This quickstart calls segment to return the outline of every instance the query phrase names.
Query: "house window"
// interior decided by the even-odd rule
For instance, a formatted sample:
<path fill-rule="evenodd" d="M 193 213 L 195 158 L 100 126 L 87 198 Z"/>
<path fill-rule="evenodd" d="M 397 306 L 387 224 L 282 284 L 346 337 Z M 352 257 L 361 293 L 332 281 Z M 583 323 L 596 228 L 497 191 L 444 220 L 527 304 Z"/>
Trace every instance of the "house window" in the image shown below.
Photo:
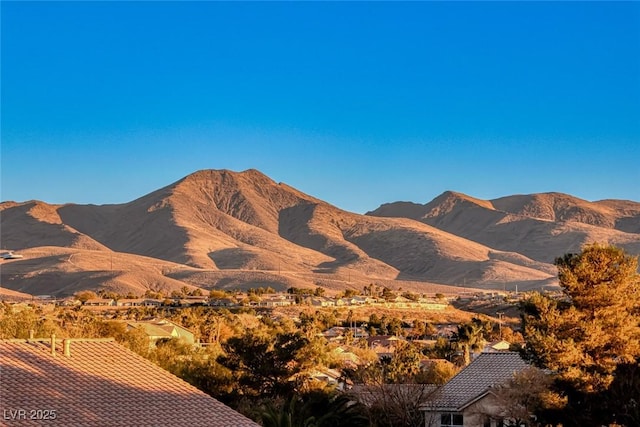
<path fill-rule="evenodd" d="M 441 420 L 440 427 L 463 427 L 463 415 L 455 413 L 448 413 L 446 414 L 441 414 Z"/>

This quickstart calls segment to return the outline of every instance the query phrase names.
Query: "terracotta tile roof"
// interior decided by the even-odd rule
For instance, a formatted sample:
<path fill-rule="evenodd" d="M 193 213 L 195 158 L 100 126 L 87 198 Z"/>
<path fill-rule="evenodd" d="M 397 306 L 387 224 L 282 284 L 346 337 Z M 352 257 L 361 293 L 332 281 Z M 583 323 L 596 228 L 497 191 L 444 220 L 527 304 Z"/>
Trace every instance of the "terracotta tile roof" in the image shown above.
<path fill-rule="evenodd" d="M 198 427 L 259 426 L 257 424 L 182 380 L 118 344 L 110 338 L 89 340 L 71 340 L 70 356 L 64 356 L 62 340 L 58 340 L 56 345 L 57 355 L 52 357 L 50 341 L 38 340 L 0 340 L 0 413 L 4 414 L 2 421 L 17 426 L 41 425 L 58 426 L 143 427 L 147 426 Z M 55 411 L 55 421 L 29 420 L 30 415 L 40 416 L 46 413 L 29 411 Z M 26 410 L 26 419 L 12 411 Z M 9 421 L 5 419 L 12 414 L 18 419 Z"/>
<path fill-rule="evenodd" d="M 473 401 L 487 392 L 490 387 L 507 381 L 517 373 L 530 366 L 515 352 L 496 352 L 492 353 L 482 353 L 448 382 L 439 388 L 430 401 L 426 403 L 424 410 L 436 410 L 459 411 Z"/>

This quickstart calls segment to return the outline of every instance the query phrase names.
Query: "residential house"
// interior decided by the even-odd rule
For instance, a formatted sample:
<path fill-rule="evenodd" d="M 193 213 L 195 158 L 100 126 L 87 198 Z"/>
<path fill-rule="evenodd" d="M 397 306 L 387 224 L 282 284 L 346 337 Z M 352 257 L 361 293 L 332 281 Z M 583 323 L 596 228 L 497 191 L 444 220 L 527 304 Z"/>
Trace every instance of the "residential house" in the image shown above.
<path fill-rule="evenodd" d="M 157 307 L 161 306 L 163 301 L 159 299 L 141 298 L 137 298 L 133 299 L 119 299 L 116 304 L 117 306 L 126 307 Z"/>
<path fill-rule="evenodd" d="M 234 307 L 238 305 L 238 301 L 235 298 L 231 297 L 226 297 L 224 298 L 210 298 L 209 300 L 209 304 L 210 306 L 221 307 Z"/>
<path fill-rule="evenodd" d="M 334 369 L 324 368 L 319 368 L 311 371 L 308 376 L 310 380 L 315 381 L 321 383 L 326 386 L 331 386 L 340 391 L 344 390 L 344 382 L 341 381 L 341 375 L 340 371 Z"/>
<path fill-rule="evenodd" d="M 436 300 L 425 298 L 420 298 L 418 301 L 419 306 L 427 310 L 441 311 L 446 309 L 448 306 L 448 302 L 445 300 Z"/>
<path fill-rule="evenodd" d="M 356 339 L 369 337 L 369 334 L 364 327 L 341 327 L 335 326 L 323 332 L 322 335 L 329 341 L 338 341 L 343 340 L 347 333 L 351 334 L 352 338 Z"/>
<path fill-rule="evenodd" d="M 364 338 L 368 338 L 370 335 L 366 328 L 362 327 L 354 327 L 350 328 L 353 334 L 353 337 L 357 339 Z"/>
<path fill-rule="evenodd" d="M 417 305 L 414 301 L 403 296 L 399 295 L 387 301 L 387 306 L 391 305 L 400 308 L 404 308 L 413 307 Z"/>
<path fill-rule="evenodd" d="M 173 298 L 170 305 L 183 307 L 198 306 L 203 306 L 208 305 L 208 297 L 202 296 L 187 296 L 179 298 Z"/>
<path fill-rule="evenodd" d="M 0 340 L 0 411 L 3 415 L 3 425 L 30 426 L 48 425 L 53 427 L 80 426 L 113 427 L 148 426 L 197 427 L 259 427 L 256 423 L 151 362 L 120 345 L 112 339 L 52 339 Z"/>
<path fill-rule="evenodd" d="M 117 304 L 116 303 L 114 299 L 104 298 L 93 298 L 85 301 L 83 305 L 86 306 L 114 306 Z"/>
<path fill-rule="evenodd" d="M 505 340 L 500 340 L 498 341 L 494 341 L 487 343 L 484 347 L 482 351 L 486 352 L 509 351 L 511 347 L 511 343 Z"/>
<path fill-rule="evenodd" d="M 377 336 L 371 336 L 367 338 L 368 346 L 372 350 L 377 354 L 379 358 L 392 357 L 399 342 L 406 342 L 405 338 L 401 337 L 386 335 L 379 335 Z"/>
<path fill-rule="evenodd" d="M 439 337 L 450 339 L 455 336 L 456 333 L 458 329 L 459 324 L 437 324 L 436 326 L 435 324 L 436 330 L 436 338 Z"/>
<path fill-rule="evenodd" d="M 355 353 L 348 351 L 341 347 L 336 347 L 331 353 L 338 359 L 339 359 L 343 367 L 353 368 L 357 368 L 358 366 L 362 364 L 362 360 Z"/>
<path fill-rule="evenodd" d="M 268 308 L 287 306 L 294 305 L 292 304 L 296 301 L 289 296 L 291 295 L 284 294 L 271 294 L 267 295 L 264 295 L 258 303 L 258 306 L 263 307 L 270 307 Z"/>
<path fill-rule="evenodd" d="M 207 305 L 208 303 L 208 296 L 198 295 L 188 295 L 181 299 L 188 301 L 190 305 L 199 306 Z"/>
<path fill-rule="evenodd" d="M 328 329 L 321 334 L 329 341 L 332 341 L 341 340 L 344 338 L 345 330 L 345 328 L 343 327 L 334 326 L 334 327 Z"/>
<path fill-rule="evenodd" d="M 312 306 L 319 307 L 331 307 L 336 306 L 336 303 L 334 299 L 326 297 L 313 297 L 309 299 Z"/>
<path fill-rule="evenodd" d="M 422 406 L 425 416 L 425 427 L 498 427 L 504 425 L 505 412 L 492 392 L 492 387 L 504 383 L 529 366 L 516 352 L 494 352 L 492 353 L 482 353 L 449 381 L 438 389 L 429 401 Z"/>
<path fill-rule="evenodd" d="M 193 332 L 176 323 L 163 319 L 158 320 L 142 321 L 131 321 L 127 322 L 127 329 L 141 328 L 149 338 L 151 347 L 153 347 L 159 340 L 177 338 L 184 340 L 187 344 L 195 344 L 196 342 Z"/>
<path fill-rule="evenodd" d="M 351 305 L 357 305 L 372 304 L 378 301 L 374 298 L 366 296 L 355 296 L 350 299 Z"/>
<path fill-rule="evenodd" d="M 339 307 L 350 305 L 349 302 L 349 300 L 345 298 L 335 298 L 334 301 L 335 301 L 335 305 Z"/>
<path fill-rule="evenodd" d="M 68 297 L 57 301 L 57 305 L 61 306 L 70 307 L 78 306 L 82 305 L 81 301 L 73 297 Z"/>

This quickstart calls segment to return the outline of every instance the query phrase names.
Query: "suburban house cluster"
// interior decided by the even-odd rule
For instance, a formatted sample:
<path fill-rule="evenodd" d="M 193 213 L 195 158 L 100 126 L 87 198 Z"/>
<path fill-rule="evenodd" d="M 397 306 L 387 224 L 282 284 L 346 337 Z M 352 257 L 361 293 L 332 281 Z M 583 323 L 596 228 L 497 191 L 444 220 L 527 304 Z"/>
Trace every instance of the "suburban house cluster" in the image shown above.
<path fill-rule="evenodd" d="M 319 296 L 303 296 L 284 293 L 272 293 L 274 294 L 252 295 L 250 299 L 244 294 L 227 296 L 219 298 L 212 298 L 204 296 L 186 296 L 178 298 L 155 299 L 151 298 L 126 298 L 122 299 L 106 298 L 91 298 L 82 303 L 72 298 L 67 298 L 59 303 L 63 305 L 81 304 L 88 307 L 121 307 L 125 308 L 138 307 L 149 307 L 172 306 L 180 307 L 199 306 L 224 307 L 230 308 L 239 307 L 271 308 L 298 305 L 304 305 L 316 307 L 339 307 L 373 305 L 390 308 L 416 308 L 430 310 L 445 310 L 449 304 L 447 300 L 421 297 L 414 300 L 401 296 L 388 299 L 366 296 L 339 297 Z"/>
<path fill-rule="evenodd" d="M 111 339 L 64 339 L 32 337 L 26 340 L 0 340 L 0 408 L 5 416 L 31 426 L 26 418 L 32 408 L 49 409 L 50 425 L 77 425 L 114 426 L 127 425 L 252 426 L 257 424 L 120 345 Z M 387 396 L 393 394 L 415 399 L 426 427 L 501 427 L 509 425 L 509 415 L 494 392 L 495 386 L 506 382 L 519 372 L 529 368 L 518 353 L 509 351 L 510 343 L 503 341 L 488 343 L 481 352 L 475 354 L 472 362 L 442 386 L 406 384 L 388 384 L 382 389 L 350 384 L 345 380 L 342 369 L 359 367 L 365 363 L 350 344 L 357 339 L 381 359 L 392 357 L 398 348 L 408 342 L 409 331 L 405 331 L 400 335 L 370 335 L 367 324 L 354 324 L 350 326 L 335 326 L 320 332 L 332 344 L 334 357 L 341 362 L 341 368 L 333 369 L 320 366 L 308 373 L 309 378 L 355 396 L 364 404 L 375 401 L 380 393 Z M 77 305 L 109 312 L 139 307 L 174 307 L 205 306 L 216 308 L 251 307 L 267 309 L 297 305 L 320 307 L 354 307 L 368 305 L 444 310 L 449 305 L 446 299 L 419 298 L 414 300 L 400 296 L 388 299 L 365 296 L 334 298 L 315 295 L 302 296 L 285 293 L 271 293 L 251 296 L 232 295 L 216 298 L 189 295 L 170 299 L 140 298 L 91 298 L 82 303 L 72 298 L 54 302 L 63 305 Z M 141 331 L 149 338 L 149 346 L 153 347 L 163 340 L 177 339 L 195 346 L 204 346 L 194 332 L 169 319 L 149 318 L 144 320 L 116 320 L 125 324 L 127 329 Z M 428 339 L 450 338 L 457 328 L 454 324 L 435 325 L 438 332 Z M 420 362 L 424 368 L 440 359 L 426 359 Z M 146 409 L 161 407 L 154 412 Z M 120 419 L 123 410 L 128 413 Z"/>

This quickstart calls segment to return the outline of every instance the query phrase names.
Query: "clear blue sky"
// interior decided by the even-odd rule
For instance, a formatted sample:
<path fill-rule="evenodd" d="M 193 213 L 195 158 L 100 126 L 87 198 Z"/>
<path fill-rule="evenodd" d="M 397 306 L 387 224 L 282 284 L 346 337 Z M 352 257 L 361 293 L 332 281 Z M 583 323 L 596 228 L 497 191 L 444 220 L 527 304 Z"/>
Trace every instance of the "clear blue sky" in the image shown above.
<path fill-rule="evenodd" d="M 513 194 L 560 191 L 589 200 L 616 198 L 640 201 L 640 3 L 515 2 L 301 3 L 135 2 L 1 2 L 1 200 L 88 203 L 125 203 L 201 169 L 257 170 L 346 210 L 363 213 L 387 202 L 406 200 L 425 203 L 448 189 L 487 199 Z"/>

